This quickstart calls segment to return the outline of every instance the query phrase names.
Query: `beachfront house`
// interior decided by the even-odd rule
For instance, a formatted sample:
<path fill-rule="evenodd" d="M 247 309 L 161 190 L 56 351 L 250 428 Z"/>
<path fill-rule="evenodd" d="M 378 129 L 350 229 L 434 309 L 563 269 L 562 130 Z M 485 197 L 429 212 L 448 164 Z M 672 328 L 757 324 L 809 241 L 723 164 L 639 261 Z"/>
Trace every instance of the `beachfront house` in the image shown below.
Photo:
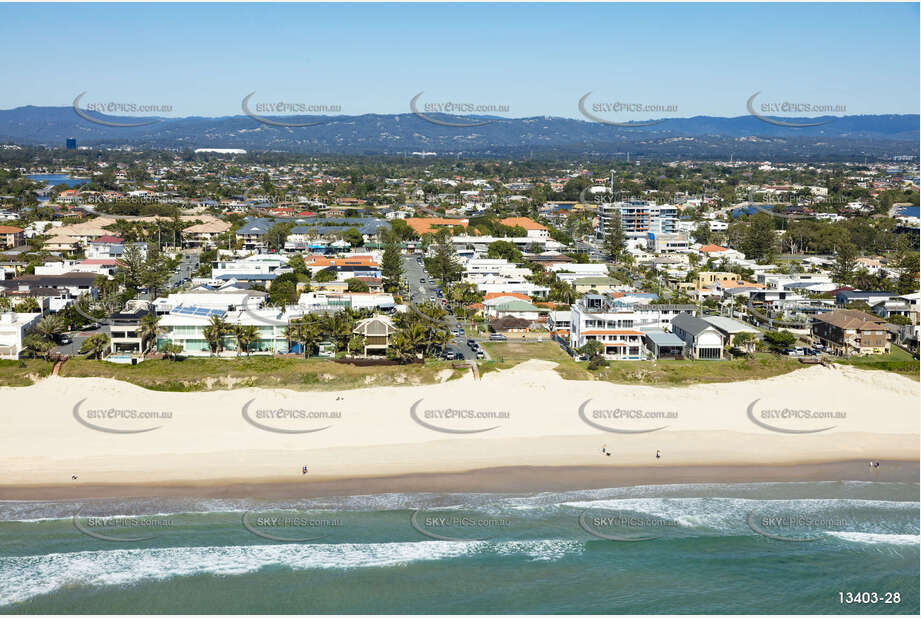
<path fill-rule="evenodd" d="M 828 352 L 837 355 L 845 356 L 889 353 L 889 345 L 885 320 L 874 315 L 855 310 L 841 309 L 816 316 L 811 327 L 813 338 L 825 345 Z"/>
<path fill-rule="evenodd" d="M 687 357 L 698 360 L 719 360 L 723 358 L 724 335 L 714 326 L 700 318 L 687 314 L 679 314 L 671 322 L 672 332 L 684 342 Z"/>
<path fill-rule="evenodd" d="M 644 330 L 646 347 L 655 359 L 672 359 L 679 360 L 684 358 L 685 348 L 685 344 L 683 340 L 675 334 L 659 329 Z"/>
<path fill-rule="evenodd" d="M 0 359 L 17 360 L 23 349 L 23 339 L 28 332 L 42 317 L 42 313 L 20 313 L 8 311 L 0 314 Z"/>
<path fill-rule="evenodd" d="M 378 315 L 359 321 L 353 331 L 353 333 L 363 336 L 365 340 L 363 351 L 364 357 L 385 355 L 390 342 L 390 338 L 397 330 L 395 325 L 389 317 Z"/>
<path fill-rule="evenodd" d="M 129 301 L 123 309 L 109 316 L 110 346 L 108 361 L 127 364 L 136 364 L 142 361 L 151 344 L 149 340 L 141 336 L 140 329 L 141 319 L 153 312 L 146 301 Z"/>

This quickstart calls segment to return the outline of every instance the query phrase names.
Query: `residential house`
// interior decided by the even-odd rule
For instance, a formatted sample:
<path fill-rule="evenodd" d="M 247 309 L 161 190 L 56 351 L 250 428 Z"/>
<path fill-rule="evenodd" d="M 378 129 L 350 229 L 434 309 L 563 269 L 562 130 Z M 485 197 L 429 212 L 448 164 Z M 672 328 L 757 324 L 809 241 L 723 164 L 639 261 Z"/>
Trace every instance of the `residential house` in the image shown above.
<path fill-rule="evenodd" d="M 751 326 L 733 318 L 722 316 L 702 316 L 701 319 L 712 325 L 723 335 L 726 345 L 731 346 L 737 345 L 735 339 L 739 334 L 746 333 L 753 335 L 760 339 L 761 337 L 761 331 Z"/>
<path fill-rule="evenodd" d="M 393 322 L 389 317 L 378 315 L 359 321 L 352 332 L 365 337 L 365 344 L 363 350 L 363 356 L 380 356 L 385 355 L 390 343 L 390 338 L 397 330 Z"/>
<path fill-rule="evenodd" d="M 644 330 L 645 344 L 653 358 L 658 359 L 672 359 L 679 360 L 684 358 L 685 343 L 682 339 L 673 333 L 658 329 Z"/>
<path fill-rule="evenodd" d="M 0 359 L 17 360 L 23 349 L 23 340 L 28 332 L 42 317 L 42 313 L 20 313 L 9 311 L 0 313 Z"/>
<path fill-rule="evenodd" d="M 679 314 L 671 322 L 672 332 L 684 342 L 686 353 L 690 358 L 701 360 L 718 360 L 723 358 L 724 336 L 715 326 L 702 319 L 688 314 Z"/>
<path fill-rule="evenodd" d="M 120 363 L 135 364 L 142 361 L 152 342 L 143 338 L 139 332 L 141 319 L 153 312 L 146 301 L 129 301 L 125 308 L 109 316 L 110 342 L 108 361 Z"/>

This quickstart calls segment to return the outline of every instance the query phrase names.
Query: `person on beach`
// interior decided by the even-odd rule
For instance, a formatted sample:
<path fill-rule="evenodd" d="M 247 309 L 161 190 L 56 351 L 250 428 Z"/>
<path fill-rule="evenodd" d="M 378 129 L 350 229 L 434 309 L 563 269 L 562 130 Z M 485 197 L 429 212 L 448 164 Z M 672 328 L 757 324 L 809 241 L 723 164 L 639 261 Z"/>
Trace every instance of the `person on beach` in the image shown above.
<path fill-rule="evenodd" d="M 75 474 L 72 474 L 72 480 L 77 480 L 78 478 L 79 477 Z"/>
<path fill-rule="evenodd" d="M 656 454 L 655 456 L 658 461 L 661 457 L 661 451 L 657 449 Z"/>
<path fill-rule="evenodd" d="M 305 464 L 302 468 L 302 475 L 306 474 L 308 472 L 308 468 Z"/>

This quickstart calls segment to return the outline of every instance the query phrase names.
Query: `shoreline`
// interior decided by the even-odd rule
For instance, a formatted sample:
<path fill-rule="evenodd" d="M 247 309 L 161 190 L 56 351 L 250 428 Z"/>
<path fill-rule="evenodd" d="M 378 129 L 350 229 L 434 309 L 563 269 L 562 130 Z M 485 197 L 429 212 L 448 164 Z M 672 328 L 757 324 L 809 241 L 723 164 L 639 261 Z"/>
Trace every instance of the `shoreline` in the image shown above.
<path fill-rule="evenodd" d="M 204 483 L 164 483 L 0 486 L 0 500 L 49 500 L 170 497 L 285 499 L 401 493 L 529 493 L 569 491 L 650 485 L 729 483 L 828 482 L 858 481 L 918 483 L 921 466 L 917 460 L 880 460 L 880 469 L 870 470 L 865 460 L 841 460 L 827 462 L 777 465 L 703 466 L 515 466 L 484 468 L 454 473 L 417 473 L 370 477 L 305 477 L 303 481 L 273 480 L 258 481 L 233 479 Z"/>

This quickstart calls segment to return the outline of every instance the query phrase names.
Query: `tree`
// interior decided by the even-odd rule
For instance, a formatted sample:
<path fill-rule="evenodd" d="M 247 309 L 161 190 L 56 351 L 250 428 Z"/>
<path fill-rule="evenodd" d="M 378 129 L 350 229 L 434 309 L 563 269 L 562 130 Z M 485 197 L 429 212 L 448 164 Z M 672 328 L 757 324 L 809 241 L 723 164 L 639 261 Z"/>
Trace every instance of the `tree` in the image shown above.
<path fill-rule="evenodd" d="M 127 288 L 134 290 L 141 288 L 144 284 L 145 266 L 145 257 L 139 246 L 134 243 L 128 243 L 125 247 L 121 257 L 119 260 L 120 266 L 116 271 L 116 278 Z"/>
<path fill-rule="evenodd" d="M 335 268 L 328 267 L 330 268 L 325 268 L 317 272 L 314 277 L 314 281 L 318 283 L 322 283 L 334 281 L 337 279 L 337 273 Z"/>
<path fill-rule="evenodd" d="M 110 343 L 110 337 L 104 333 L 100 333 L 88 337 L 83 343 L 79 351 L 80 354 L 85 354 L 90 358 L 94 358 L 101 359 L 103 353 L 109 349 Z"/>
<path fill-rule="evenodd" d="M 742 332 L 735 335 L 734 340 L 735 345 L 745 350 L 747 355 L 751 355 L 757 342 L 757 338 L 754 333 Z"/>
<path fill-rule="evenodd" d="M 622 222 L 619 214 L 615 214 L 609 218 L 604 235 L 602 247 L 602 252 L 610 261 L 615 262 L 622 256 L 625 248 L 625 235 Z"/>
<path fill-rule="evenodd" d="M 795 334 L 788 331 L 780 330 L 782 331 L 769 331 L 764 334 L 764 341 L 770 346 L 772 350 L 777 351 L 791 347 L 797 341 L 797 337 Z"/>
<path fill-rule="evenodd" d="M 343 240 L 347 241 L 353 247 L 361 247 L 364 241 L 363 237 L 359 231 L 356 228 L 352 227 L 345 230 L 342 234 Z"/>
<path fill-rule="evenodd" d="M 210 319 L 209 325 L 203 329 L 203 334 L 209 346 L 211 353 L 218 353 L 224 350 L 223 339 L 224 335 L 230 332 L 230 326 L 223 317 L 214 315 Z"/>
<path fill-rule="evenodd" d="M 909 294 L 917 290 L 917 281 L 916 276 L 919 271 L 919 252 L 912 249 L 910 244 L 905 236 L 901 236 L 899 240 L 896 255 L 894 261 L 894 268 L 897 274 L 896 291 L 899 295 Z"/>
<path fill-rule="evenodd" d="M 752 217 L 743 241 L 743 250 L 748 258 L 765 261 L 771 261 L 776 253 L 777 239 L 774 229 L 774 218 L 762 211 Z"/>
<path fill-rule="evenodd" d="M 279 222 L 271 226 L 267 231 L 264 237 L 266 244 L 277 251 L 282 249 L 293 225 L 293 223 L 287 222 Z"/>
<path fill-rule="evenodd" d="M 604 348 L 601 342 L 594 340 L 589 340 L 576 351 L 585 356 L 590 360 L 603 355 Z"/>
<path fill-rule="evenodd" d="M 450 237 L 450 232 L 447 230 L 440 230 L 435 236 L 435 241 L 432 247 L 432 257 L 426 260 L 426 266 L 428 271 L 436 278 L 440 280 L 443 286 L 450 282 L 459 280 L 463 270 L 457 259 Z"/>
<path fill-rule="evenodd" d="M 174 361 L 177 360 L 178 356 L 183 353 L 184 349 L 182 345 L 178 344 L 170 343 L 166 343 L 161 346 L 160 350 L 164 355 L 167 358 Z"/>
<path fill-rule="evenodd" d="M 364 350 L 365 342 L 366 338 L 362 335 L 354 334 L 350 339 L 347 347 L 348 351 L 352 356 L 357 355 Z"/>
<path fill-rule="evenodd" d="M 142 317 L 139 321 L 138 334 L 144 343 L 142 347 L 147 348 L 146 343 L 148 339 L 153 339 L 155 345 L 158 336 L 166 330 L 159 326 L 160 318 L 155 313 L 151 312 Z"/>
<path fill-rule="evenodd" d="M 519 263 L 522 261 L 523 255 L 522 253 L 513 242 L 500 240 L 491 243 L 488 248 L 487 257 L 491 259 L 505 259 L 510 262 Z"/>
<path fill-rule="evenodd" d="M 837 248 L 835 263 L 832 269 L 832 276 L 835 282 L 842 284 L 847 284 L 852 278 L 856 263 L 856 259 L 858 251 L 856 245 L 849 241 L 840 244 Z"/>
<path fill-rule="evenodd" d="M 232 331 L 237 343 L 237 354 L 239 355 L 240 350 L 244 351 L 249 356 L 251 345 L 260 338 L 259 331 L 255 325 L 235 325 Z"/>
<path fill-rule="evenodd" d="M 32 297 L 26 297 L 14 306 L 14 311 L 21 313 L 40 313 L 40 306 L 37 300 Z"/>
<path fill-rule="evenodd" d="M 295 304 L 298 298 L 297 287 L 297 275 L 293 273 L 283 273 L 273 280 L 269 289 L 268 300 L 273 306 L 279 307 L 283 307 L 289 304 Z"/>
<path fill-rule="evenodd" d="M 48 360 L 50 353 L 54 348 L 54 343 L 36 334 L 29 334 L 23 338 L 23 343 L 24 349 L 29 351 L 33 357 L 36 357 Z"/>
<path fill-rule="evenodd" d="M 346 280 L 347 286 L 347 290 L 350 292 L 365 293 L 369 292 L 370 289 L 367 283 L 356 278 L 351 278 Z"/>
<path fill-rule="evenodd" d="M 309 277 L 309 271 L 302 256 L 298 254 L 291 256 L 288 260 L 288 265 L 296 275 L 305 275 Z"/>
<path fill-rule="evenodd" d="M 41 318 L 32 331 L 39 336 L 49 341 L 53 341 L 55 337 L 65 331 L 66 325 L 60 315 L 56 314 L 50 314 Z"/>
<path fill-rule="evenodd" d="M 385 233 L 385 243 L 384 250 L 381 261 L 381 267 L 384 291 L 388 292 L 393 292 L 399 289 L 404 269 L 401 254 L 401 246 L 396 234 L 392 232 Z"/>

